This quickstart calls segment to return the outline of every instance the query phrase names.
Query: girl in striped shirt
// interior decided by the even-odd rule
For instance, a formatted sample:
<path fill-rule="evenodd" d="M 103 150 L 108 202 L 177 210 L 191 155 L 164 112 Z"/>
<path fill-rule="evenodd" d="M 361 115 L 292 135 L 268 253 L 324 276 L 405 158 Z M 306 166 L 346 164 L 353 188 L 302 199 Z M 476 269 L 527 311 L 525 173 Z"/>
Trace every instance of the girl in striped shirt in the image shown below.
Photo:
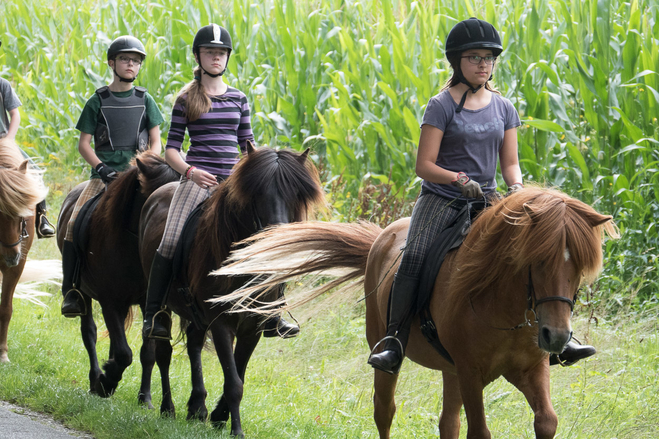
<path fill-rule="evenodd" d="M 239 152 L 245 153 L 247 142 L 254 140 L 251 128 L 250 109 L 245 94 L 223 82 L 222 76 L 225 72 L 232 49 L 231 37 L 226 29 L 215 24 L 200 28 L 193 41 L 193 52 L 198 65 L 194 71 L 194 80 L 187 84 L 179 93 L 172 112 L 172 118 L 166 146 L 165 156 L 169 165 L 182 175 L 179 185 L 174 194 L 170 207 L 163 237 L 152 264 L 149 280 L 143 330 L 143 336 L 150 338 L 170 339 L 171 316 L 165 312 L 158 312 L 165 309 L 166 296 L 172 271 L 172 258 L 185 221 L 194 208 L 209 197 L 220 181 L 229 176 L 234 165 L 238 162 Z M 185 160 L 180 153 L 187 127 L 190 139 L 190 146 Z"/>

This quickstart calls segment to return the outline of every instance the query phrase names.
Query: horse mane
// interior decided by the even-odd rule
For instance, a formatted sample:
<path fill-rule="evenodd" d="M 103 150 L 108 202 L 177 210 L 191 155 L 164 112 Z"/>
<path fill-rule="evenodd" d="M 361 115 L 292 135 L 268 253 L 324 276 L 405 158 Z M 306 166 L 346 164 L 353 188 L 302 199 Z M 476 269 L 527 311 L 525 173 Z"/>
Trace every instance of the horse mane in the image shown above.
<path fill-rule="evenodd" d="M 253 199 L 260 194 L 266 193 L 266 188 L 273 185 L 294 214 L 294 221 L 306 220 L 313 212 L 314 206 L 324 204 L 324 193 L 321 187 L 318 173 L 313 163 L 300 153 L 289 150 L 276 150 L 265 147 L 261 147 L 243 157 L 233 169 L 233 173 L 225 180 L 209 199 L 200 219 L 195 241 L 195 259 L 200 262 L 191 277 L 191 284 L 196 285 L 227 258 L 233 244 L 256 232 Z"/>
<path fill-rule="evenodd" d="M 94 227 L 102 230 L 111 240 L 117 237 L 120 232 L 128 228 L 131 220 L 132 208 L 138 189 L 145 199 L 160 186 L 175 179 L 179 174 L 170 167 L 162 157 L 147 151 L 139 154 L 131 160 L 129 168 L 120 174 L 118 178 L 108 186 L 97 207 L 94 217 Z"/>
<path fill-rule="evenodd" d="M 33 215 L 36 204 L 45 198 L 47 190 L 38 180 L 39 171 L 33 169 L 29 166 L 22 165 L 25 160 L 21 154 L 15 141 L 5 138 L 0 140 L 0 212 L 12 217 L 28 217 Z"/>
<path fill-rule="evenodd" d="M 611 221 L 612 217 L 600 214 L 588 205 L 557 190 L 537 187 L 528 187 L 504 198 L 482 212 L 474 222 L 471 230 L 457 256 L 455 267 L 460 269 L 453 273 L 450 289 L 463 292 L 459 296 L 464 298 L 471 294 L 475 296 L 491 291 L 494 285 L 508 284 L 531 265 L 542 263 L 549 272 L 556 272 L 565 261 L 565 251 L 567 247 L 578 272 L 582 274 L 586 282 L 592 282 L 602 267 L 602 241 L 604 231 L 613 238 L 619 237 L 615 224 Z"/>

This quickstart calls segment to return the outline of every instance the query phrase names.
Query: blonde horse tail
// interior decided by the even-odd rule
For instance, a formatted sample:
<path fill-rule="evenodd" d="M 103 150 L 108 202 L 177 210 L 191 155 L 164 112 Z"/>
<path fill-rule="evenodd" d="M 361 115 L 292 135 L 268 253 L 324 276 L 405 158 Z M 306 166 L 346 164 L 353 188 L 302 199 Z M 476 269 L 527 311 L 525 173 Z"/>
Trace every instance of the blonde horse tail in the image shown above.
<path fill-rule="evenodd" d="M 48 284 L 61 285 L 56 281 L 62 278 L 61 260 L 28 260 L 25 265 L 14 294 L 14 298 L 27 300 L 41 306 L 47 306 L 40 298 L 51 295 L 43 290 L 43 285 Z M 3 278 L 0 273 L 0 280 Z"/>
<path fill-rule="evenodd" d="M 368 222 L 350 223 L 304 222 L 281 225 L 267 229 L 239 243 L 221 268 L 210 274 L 224 276 L 259 275 L 254 281 L 228 295 L 211 299 L 212 302 L 230 302 L 234 304 L 234 311 L 260 312 L 267 314 L 281 311 L 282 305 L 287 311 L 308 302 L 334 288 L 342 285 L 346 288 L 354 287 L 362 282 L 370 249 L 382 230 L 379 226 Z M 293 304 L 287 305 L 282 301 L 266 302 L 259 300 L 268 290 L 284 282 L 310 275 L 307 280 L 317 286 L 306 290 Z M 325 280 L 329 277 L 334 279 L 319 285 L 319 280 Z"/>

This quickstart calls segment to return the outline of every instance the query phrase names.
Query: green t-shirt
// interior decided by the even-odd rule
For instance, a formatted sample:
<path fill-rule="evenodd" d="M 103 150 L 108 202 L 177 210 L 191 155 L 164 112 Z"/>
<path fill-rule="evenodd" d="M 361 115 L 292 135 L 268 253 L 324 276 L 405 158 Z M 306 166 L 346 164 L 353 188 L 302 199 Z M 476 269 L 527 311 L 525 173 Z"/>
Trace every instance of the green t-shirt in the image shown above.
<path fill-rule="evenodd" d="M 80 131 L 89 134 L 93 136 L 96 131 L 97 123 L 101 106 L 101 99 L 95 92 L 87 102 L 77 123 L 76 128 Z M 104 163 L 118 171 L 122 171 L 127 168 L 130 161 L 136 154 L 136 151 L 122 150 L 114 151 L 96 151 L 97 157 Z M 146 91 L 145 96 L 146 130 L 149 130 L 165 121 L 154 100 L 150 94 Z M 124 98 L 128 97 L 133 93 L 132 89 L 124 92 L 111 92 L 115 96 L 119 98 Z M 93 168 L 91 174 L 91 178 L 101 178 Z"/>

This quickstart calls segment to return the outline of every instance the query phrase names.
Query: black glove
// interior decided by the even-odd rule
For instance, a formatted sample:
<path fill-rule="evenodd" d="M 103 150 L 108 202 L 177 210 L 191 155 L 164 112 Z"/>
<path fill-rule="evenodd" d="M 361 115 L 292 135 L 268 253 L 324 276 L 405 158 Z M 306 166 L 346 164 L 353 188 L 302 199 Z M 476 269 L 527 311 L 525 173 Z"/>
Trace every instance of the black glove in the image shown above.
<path fill-rule="evenodd" d="M 101 162 L 96 166 L 95 171 L 99 174 L 101 178 L 104 183 L 108 184 L 115 180 L 118 176 L 117 171 L 113 168 Z"/>

